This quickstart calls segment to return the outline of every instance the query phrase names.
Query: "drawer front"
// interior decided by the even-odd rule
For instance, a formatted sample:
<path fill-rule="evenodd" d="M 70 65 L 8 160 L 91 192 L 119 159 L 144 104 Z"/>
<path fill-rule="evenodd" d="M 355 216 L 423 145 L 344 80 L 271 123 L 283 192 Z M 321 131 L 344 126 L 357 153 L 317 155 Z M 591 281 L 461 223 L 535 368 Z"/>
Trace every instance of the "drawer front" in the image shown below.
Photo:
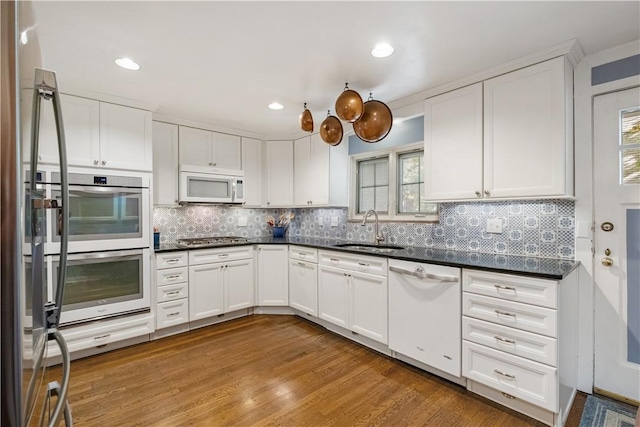
<path fill-rule="evenodd" d="M 509 394 L 492 388 L 472 380 L 468 380 L 467 385 L 467 389 L 486 398 L 487 398 L 544 423 L 550 426 L 554 425 L 554 413 L 535 405 Z"/>
<path fill-rule="evenodd" d="M 153 317 L 149 313 L 144 315 L 134 316 L 130 318 L 116 319 L 112 321 L 105 321 L 105 325 L 101 324 L 97 327 L 94 325 L 82 326 L 75 328 L 60 330 L 67 341 L 68 347 L 71 352 L 100 346 L 152 333 L 155 329 L 154 326 Z"/>
<path fill-rule="evenodd" d="M 160 329 L 180 324 L 186 323 L 189 321 L 188 300 L 186 299 L 185 299 L 157 304 L 156 321 L 157 329 Z"/>
<path fill-rule="evenodd" d="M 557 308 L 557 290 L 558 282 L 551 280 L 538 279 L 511 275 L 492 273 L 465 269 L 463 271 L 463 291 L 524 303 L 537 305 L 550 308 Z"/>
<path fill-rule="evenodd" d="M 319 260 L 319 264 L 344 269 L 378 275 L 387 276 L 387 258 L 367 256 L 368 255 L 351 254 L 328 251 L 319 251 L 318 254 Z"/>
<path fill-rule="evenodd" d="M 188 283 L 182 283 L 178 284 L 168 285 L 162 286 L 157 288 L 157 297 L 156 302 L 161 303 L 186 298 L 188 297 Z"/>
<path fill-rule="evenodd" d="M 557 366 L 557 339 L 491 323 L 471 318 L 464 316 L 462 320 L 462 334 L 464 339 L 512 354 L 526 358 L 555 367 Z"/>
<path fill-rule="evenodd" d="M 470 379 L 481 383 L 551 411 L 558 412 L 558 383 L 556 377 L 557 369 L 535 362 L 515 356 L 467 341 L 463 341 L 463 375 Z"/>
<path fill-rule="evenodd" d="M 318 263 L 318 253 L 317 249 L 298 246 L 289 246 L 289 258 L 292 259 L 314 263 Z"/>
<path fill-rule="evenodd" d="M 164 253 L 156 254 L 156 269 L 160 270 L 161 269 L 171 268 L 178 267 L 184 267 L 188 266 L 188 251 L 182 252 L 176 252 Z"/>
<path fill-rule="evenodd" d="M 253 246 L 249 245 L 237 246 L 221 248 L 193 250 L 189 251 L 189 266 L 212 263 L 244 259 L 248 259 L 253 257 Z"/>
<path fill-rule="evenodd" d="M 162 286 L 172 284 L 183 283 L 188 282 L 188 267 L 179 267 L 181 268 L 176 268 L 157 270 L 156 273 L 156 286 Z"/>
<path fill-rule="evenodd" d="M 553 338 L 557 338 L 557 314 L 556 310 L 525 304 L 517 303 L 489 297 L 463 292 L 463 314 L 466 316 L 488 321 L 507 326 L 545 335 Z"/>

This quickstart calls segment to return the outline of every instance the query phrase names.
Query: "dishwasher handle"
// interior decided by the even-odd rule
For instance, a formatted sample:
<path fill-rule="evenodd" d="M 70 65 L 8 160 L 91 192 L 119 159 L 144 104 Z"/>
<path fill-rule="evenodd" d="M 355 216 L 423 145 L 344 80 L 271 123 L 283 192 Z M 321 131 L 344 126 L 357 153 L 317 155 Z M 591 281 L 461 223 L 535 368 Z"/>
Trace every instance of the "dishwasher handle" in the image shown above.
<path fill-rule="evenodd" d="M 419 270 L 413 271 L 393 266 L 390 266 L 388 270 L 402 274 L 413 276 L 422 279 L 431 279 L 438 280 L 442 282 L 459 282 L 459 277 L 455 276 L 441 275 L 423 272 L 425 271 L 419 271 Z M 422 270 L 420 267 L 418 269 Z"/>

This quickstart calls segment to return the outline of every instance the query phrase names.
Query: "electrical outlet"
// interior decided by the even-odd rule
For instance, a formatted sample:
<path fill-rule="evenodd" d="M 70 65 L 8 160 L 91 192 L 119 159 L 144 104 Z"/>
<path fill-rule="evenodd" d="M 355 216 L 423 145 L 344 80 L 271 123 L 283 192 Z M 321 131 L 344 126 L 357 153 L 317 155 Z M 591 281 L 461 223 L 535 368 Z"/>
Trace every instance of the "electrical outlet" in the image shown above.
<path fill-rule="evenodd" d="M 331 227 L 337 227 L 339 224 L 339 217 L 335 216 L 332 216 L 331 219 Z"/>
<path fill-rule="evenodd" d="M 247 225 L 247 217 L 239 217 L 238 220 L 238 226 L 241 227 L 246 227 Z"/>
<path fill-rule="evenodd" d="M 499 234 L 503 232 L 503 222 L 501 218 L 489 218 L 491 219 L 487 219 L 486 232 Z"/>
<path fill-rule="evenodd" d="M 317 218 L 316 216 L 316 221 L 318 225 L 323 225 L 323 218 L 318 216 Z"/>

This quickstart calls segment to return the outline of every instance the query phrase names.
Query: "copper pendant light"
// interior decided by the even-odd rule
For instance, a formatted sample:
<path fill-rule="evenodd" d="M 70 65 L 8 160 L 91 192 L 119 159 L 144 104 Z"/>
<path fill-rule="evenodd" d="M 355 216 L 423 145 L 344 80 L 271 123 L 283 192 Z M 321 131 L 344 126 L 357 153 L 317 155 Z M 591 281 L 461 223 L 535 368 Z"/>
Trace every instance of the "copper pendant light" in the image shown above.
<path fill-rule="evenodd" d="M 303 131 L 309 132 L 313 132 L 314 127 L 312 114 L 311 114 L 310 110 L 307 109 L 307 105 L 305 101 L 304 106 L 304 110 L 301 114 L 299 118 L 300 126 Z"/>
<path fill-rule="evenodd" d="M 353 124 L 355 134 L 363 141 L 371 143 L 377 142 L 385 138 L 391 130 L 393 119 L 391 111 L 387 105 L 380 101 L 373 100 L 371 92 L 368 99 L 364 104 L 364 111 L 362 117 Z"/>
<path fill-rule="evenodd" d="M 345 83 L 345 90 L 340 94 L 335 103 L 335 107 L 336 115 L 342 120 L 352 123 L 358 120 L 362 115 L 364 111 L 364 105 L 361 96 L 355 91 L 348 88 L 348 83 Z"/>
<path fill-rule="evenodd" d="M 320 135 L 323 141 L 330 145 L 335 146 L 339 145 L 342 140 L 343 134 L 343 128 L 341 123 L 339 119 L 335 116 L 330 115 L 330 111 L 328 110 L 328 115 L 326 119 L 322 122 L 320 130 Z"/>

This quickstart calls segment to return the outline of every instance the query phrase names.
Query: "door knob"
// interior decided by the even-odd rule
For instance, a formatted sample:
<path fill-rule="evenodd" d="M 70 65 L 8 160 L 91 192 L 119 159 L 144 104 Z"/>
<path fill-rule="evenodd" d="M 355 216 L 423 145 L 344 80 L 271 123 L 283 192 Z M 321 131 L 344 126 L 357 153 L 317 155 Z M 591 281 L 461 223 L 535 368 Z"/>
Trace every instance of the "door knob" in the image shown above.
<path fill-rule="evenodd" d="M 601 261 L 602 265 L 609 267 L 613 265 L 614 263 L 614 261 L 609 257 L 603 257 Z"/>

